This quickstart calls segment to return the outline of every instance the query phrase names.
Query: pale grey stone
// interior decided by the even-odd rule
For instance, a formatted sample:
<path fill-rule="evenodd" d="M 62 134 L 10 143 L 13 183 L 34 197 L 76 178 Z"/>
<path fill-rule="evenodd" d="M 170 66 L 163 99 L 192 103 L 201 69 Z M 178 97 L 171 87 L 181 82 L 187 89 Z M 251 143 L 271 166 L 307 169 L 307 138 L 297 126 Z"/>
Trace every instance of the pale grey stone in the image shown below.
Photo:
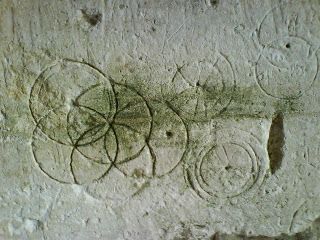
<path fill-rule="evenodd" d="M 319 239 L 320 193 L 320 115 L 320 78 L 319 74 L 320 20 L 320 4 L 318 0 L 302 1 L 215 0 L 139 1 L 94 0 L 90 1 L 0 0 L 0 239 L 228 239 Z"/>

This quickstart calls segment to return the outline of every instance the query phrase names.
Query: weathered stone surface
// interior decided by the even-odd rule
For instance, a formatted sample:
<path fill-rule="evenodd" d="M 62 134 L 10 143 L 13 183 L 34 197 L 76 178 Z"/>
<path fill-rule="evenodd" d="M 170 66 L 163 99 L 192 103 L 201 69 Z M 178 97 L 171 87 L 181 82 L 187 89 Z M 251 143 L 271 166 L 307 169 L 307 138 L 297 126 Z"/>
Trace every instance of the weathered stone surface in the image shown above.
<path fill-rule="evenodd" d="M 319 74 L 320 20 L 320 1 L 216 1 L 210 0 L 166 1 L 80 1 L 0 0 L 0 160 L 1 164 L 0 185 L 0 239 L 240 239 L 319 239 L 320 195 L 320 161 L 319 157 L 320 131 L 320 78 Z"/>

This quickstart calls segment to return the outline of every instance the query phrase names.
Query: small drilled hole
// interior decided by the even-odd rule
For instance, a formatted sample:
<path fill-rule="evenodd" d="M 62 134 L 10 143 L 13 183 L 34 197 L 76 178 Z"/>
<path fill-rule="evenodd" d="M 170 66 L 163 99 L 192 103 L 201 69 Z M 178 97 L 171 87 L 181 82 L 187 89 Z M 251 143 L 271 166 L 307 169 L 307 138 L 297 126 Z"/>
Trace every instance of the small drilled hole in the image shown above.
<path fill-rule="evenodd" d="M 169 139 L 170 138 L 173 136 L 173 133 L 170 131 L 166 131 L 166 135 Z"/>
<path fill-rule="evenodd" d="M 288 43 L 284 46 L 289 49 L 291 47 L 290 43 Z"/>
<path fill-rule="evenodd" d="M 210 0 L 211 6 L 215 6 L 220 2 L 218 0 Z"/>
<path fill-rule="evenodd" d="M 94 26 L 98 24 L 100 21 L 101 23 L 102 18 L 102 14 L 94 10 L 90 10 L 82 9 L 81 11 L 85 20 L 92 26 Z"/>
<path fill-rule="evenodd" d="M 225 171 L 226 169 L 227 171 L 231 169 L 231 166 L 229 165 L 225 167 Z"/>

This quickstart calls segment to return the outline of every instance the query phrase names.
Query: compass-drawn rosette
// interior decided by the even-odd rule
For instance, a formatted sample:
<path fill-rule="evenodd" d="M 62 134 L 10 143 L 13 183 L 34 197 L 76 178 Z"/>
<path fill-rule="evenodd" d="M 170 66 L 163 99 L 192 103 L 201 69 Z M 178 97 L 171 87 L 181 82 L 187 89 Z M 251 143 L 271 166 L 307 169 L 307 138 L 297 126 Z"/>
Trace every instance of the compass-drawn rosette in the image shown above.
<path fill-rule="evenodd" d="M 181 71 L 184 69 L 183 75 L 186 81 L 188 81 L 189 86 L 170 101 L 172 105 L 183 119 L 199 121 L 211 119 L 226 111 L 232 100 L 236 87 L 236 83 L 233 69 L 231 64 L 225 56 L 219 53 L 217 53 L 214 59 L 195 62 L 184 66 Z M 187 79 L 187 75 L 197 75 L 194 73 L 199 73 L 197 78 L 193 79 Z"/>
<path fill-rule="evenodd" d="M 112 170 L 119 171 L 125 176 L 131 176 L 139 170 L 144 177 L 150 177 L 161 176 L 172 171 L 181 160 L 187 143 L 186 130 L 184 123 L 180 118 L 167 104 L 153 101 L 147 102 L 143 96 L 131 87 L 110 81 L 101 72 L 86 64 L 77 62 L 64 60 L 44 70 L 35 82 L 31 92 L 30 101 L 30 109 L 36 125 L 33 136 L 32 147 L 35 161 L 41 170 L 50 178 L 63 183 L 74 183 L 81 184 L 98 180 L 105 176 Z M 163 120 L 168 124 L 163 126 Z"/>
<path fill-rule="evenodd" d="M 216 198 L 229 198 L 238 196 L 261 184 L 267 169 L 268 163 L 268 159 L 266 149 L 262 147 L 262 142 L 254 135 L 248 131 L 243 130 L 236 128 L 221 128 L 216 133 L 216 142 L 209 146 L 202 146 L 203 150 L 196 156 L 191 154 L 185 164 L 185 177 L 193 190 L 201 197 L 209 201 Z"/>

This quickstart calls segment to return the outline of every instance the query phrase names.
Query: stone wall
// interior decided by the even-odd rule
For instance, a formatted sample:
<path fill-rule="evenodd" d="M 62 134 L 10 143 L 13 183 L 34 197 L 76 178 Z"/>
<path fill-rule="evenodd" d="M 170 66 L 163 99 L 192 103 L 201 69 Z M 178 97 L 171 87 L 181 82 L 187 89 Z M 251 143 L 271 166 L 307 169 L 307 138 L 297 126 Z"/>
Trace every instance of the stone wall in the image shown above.
<path fill-rule="evenodd" d="M 229 239 L 320 239 L 318 225 L 315 221 L 320 215 L 320 120 L 320 73 L 320 3 L 316 0 L 302 1 L 218 0 L 95 0 L 89 1 L 55 0 L 0 0 L 0 239 Z"/>

